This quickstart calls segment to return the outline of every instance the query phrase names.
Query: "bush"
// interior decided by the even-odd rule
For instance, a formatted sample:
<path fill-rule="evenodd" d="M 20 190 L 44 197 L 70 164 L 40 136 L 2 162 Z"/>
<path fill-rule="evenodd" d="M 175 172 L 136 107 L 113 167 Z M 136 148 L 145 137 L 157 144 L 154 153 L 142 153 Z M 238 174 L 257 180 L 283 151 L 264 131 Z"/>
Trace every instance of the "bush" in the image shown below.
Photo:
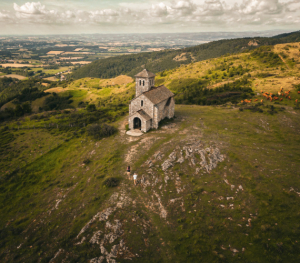
<path fill-rule="evenodd" d="M 89 164 L 91 162 L 90 159 L 86 159 L 82 162 L 86 165 Z"/>
<path fill-rule="evenodd" d="M 104 137 L 108 137 L 116 133 L 118 129 L 113 126 L 105 124 L 92 124 L 87 127 L 87 131 L 88 135 L 93 137 L 95 140 L 100 139 Z"/>
<path fill-rule="evenodd" d="M 96 107 L 95 104 L 89 104 L 89 106 L 88 104 L 86 108 L 88 112 L 91 112 L 96 111 Z"/>
<path fill-rule="evenodd" d="M 115 187 L 119 185 L 119 179 L 112 177 L 108 178 L 103 182 L 103 186 L 104 185 L 108 187 Z"/>

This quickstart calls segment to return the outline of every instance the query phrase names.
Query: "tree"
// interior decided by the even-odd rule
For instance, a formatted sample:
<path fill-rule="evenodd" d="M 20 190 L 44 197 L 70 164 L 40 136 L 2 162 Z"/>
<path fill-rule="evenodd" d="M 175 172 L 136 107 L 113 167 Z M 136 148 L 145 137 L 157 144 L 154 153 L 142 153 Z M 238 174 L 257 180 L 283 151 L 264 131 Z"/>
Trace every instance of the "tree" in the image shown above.
<path fill-rule="evenodd" d="M 87 111 L 91 112 L 96 111 L 96 107 L 95 104 L 89 104 L 89 106 L 88 104 L 86 108 L 87 110 Z"/>

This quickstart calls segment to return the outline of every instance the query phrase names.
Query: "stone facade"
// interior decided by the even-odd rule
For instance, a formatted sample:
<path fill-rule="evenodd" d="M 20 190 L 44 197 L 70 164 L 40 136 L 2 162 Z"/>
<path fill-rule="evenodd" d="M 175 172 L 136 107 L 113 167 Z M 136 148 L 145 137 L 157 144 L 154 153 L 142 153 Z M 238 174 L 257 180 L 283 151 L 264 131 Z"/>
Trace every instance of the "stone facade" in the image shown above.
<path fill-rule="evenodd" d="M 136 75 L 136 96 L 131 102 L 129 106 L 129 129 L 139 129 L 144 132 L 146 132 L 150 129 L 153 128 L 157 129 L 159 125 L 159 122 L 165 118 L 174 118 L 175 105 L 174 94 L 164 86 L 155 87 L 155 75 L 147 70 L 143 70 L 143 71 Z"/>
<path fill-rule="evenodd" d="M 155 79 L 154 77 L 152 78 L 136 78 L 136 97 L 140 96 L 143 93 L 150 90 L 154 85 L 155 83 Z"/>

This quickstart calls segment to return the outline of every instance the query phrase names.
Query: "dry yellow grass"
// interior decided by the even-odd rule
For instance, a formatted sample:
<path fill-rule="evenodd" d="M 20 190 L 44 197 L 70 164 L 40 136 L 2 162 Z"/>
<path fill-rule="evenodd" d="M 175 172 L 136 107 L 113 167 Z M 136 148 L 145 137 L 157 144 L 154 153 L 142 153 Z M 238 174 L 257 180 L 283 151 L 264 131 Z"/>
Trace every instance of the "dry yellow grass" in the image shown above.
<path fill-rule="evenodd" d="M 27 64 L 11 63 L 9 64 L 0 64 L 3 68 L 12 67 L 10 68 L 15 68 L 30 67 L 40 67 L 43 65 L 37 65 Z"/>
<path fill-rule="evenodd" d="M 51 96 L 50 93 L 49 95 L 35 100 L 36 101 L 33 101 L 31 105 L 32 109 L 32 111 L 36 113 L 39 112 L 39 108 L 43 106 L 44 104 L 45 99 L 50 96 Z"/>
<path fill-rule="evenodd" d="M 53 81 L 57 81 L 59 80 L 55 77 L 47 77 L 49 78 L 43 78 L 46 80 Z"/>
<path fill-rule="evenodd" d="M 173 60 L 178 61 L 183 61 L 187 60 L 186 53 L 183 53 L 173 58 Z"/>
<path fill-rule="evenodd" d="M 10 108 L 15 109 L 16 105 L 12 102 L 14 101 L 11 101 L 3 105 L 0 109 L 0 111 L 4 111 L 6 108 Z"/>
<path fill-rule="evenodd" d="M 60 60 L 73 60 L 82 59 L 85 57 L 59 57 Z"/>
<path fill-rule="evenodd" d="M 90 61 L 74 61 L 76 62 L 70 62 L 74 65 L 77 64 L 86 65 L 84 64 L 89 64 L 92 62 Z"/>
<path fill-rule="evenodd" d="M 93 52 L 65 52 L 64 54 L 68 55 L 71 54 L 96 54 Z"/>
<path fill-rule="evenodd" d="M 50 51 L 46 54 L 51 55 L 58 55 L 64 53 L 64 51 Z"/>
<path fill-rule="evenodd" d="M 106 79 L 100 80 L 99 84 L 101 85 L 99 86 L 108 86 L 121 85 L 119 86 L 123 85 L 133 82 L 133 79 L 130 77 L 125 75 L 121 75 L 117 77 L 112 79 Z"/>
<path fill-rule="evenodd" d="M 61 87 L 57 87 L 49 89 L 48 89 L 43 92 L 49 93 L 56 92 L 54 93 L 59 93 L 65 90 Z"/>
<path fill-rule="evenodd" d="M 20 75 L 14 74 L 10 74 L 8 75 L 0 76 L 0 78 L 6 77 L 15 78 L 20 80 L 24 80 L 28 78 Z"/>

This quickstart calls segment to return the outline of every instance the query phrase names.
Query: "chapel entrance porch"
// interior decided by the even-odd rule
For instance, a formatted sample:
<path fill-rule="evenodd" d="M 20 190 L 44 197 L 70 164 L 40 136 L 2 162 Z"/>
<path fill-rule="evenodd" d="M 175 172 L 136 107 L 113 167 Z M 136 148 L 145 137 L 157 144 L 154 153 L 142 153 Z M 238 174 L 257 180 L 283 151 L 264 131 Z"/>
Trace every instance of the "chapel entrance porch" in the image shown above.
<path fill-rule="evenodd" d="M 134 129 L 142 130 L 141 129 L 141 124 L 142 124 L 140 119 L 137 117 L 136 118 L 135 117 L 133 121 L 134 125 Z"/>

